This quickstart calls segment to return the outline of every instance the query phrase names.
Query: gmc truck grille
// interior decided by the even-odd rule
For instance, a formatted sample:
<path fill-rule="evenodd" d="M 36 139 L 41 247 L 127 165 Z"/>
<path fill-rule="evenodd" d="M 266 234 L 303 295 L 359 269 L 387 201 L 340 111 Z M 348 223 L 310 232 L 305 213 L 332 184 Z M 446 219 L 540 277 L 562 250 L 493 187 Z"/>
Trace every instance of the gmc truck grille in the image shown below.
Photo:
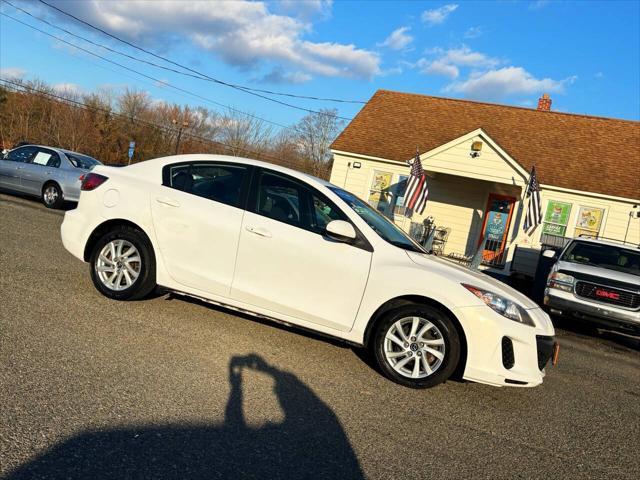
<path fill-rule="evenodd" d="M 575 292 L 578 296 L 617 306 L 633 309 L 640 307 L 640 293 L 636 293 L 587 282 L 582 281 L 578 281 L 575 288 Z"/>

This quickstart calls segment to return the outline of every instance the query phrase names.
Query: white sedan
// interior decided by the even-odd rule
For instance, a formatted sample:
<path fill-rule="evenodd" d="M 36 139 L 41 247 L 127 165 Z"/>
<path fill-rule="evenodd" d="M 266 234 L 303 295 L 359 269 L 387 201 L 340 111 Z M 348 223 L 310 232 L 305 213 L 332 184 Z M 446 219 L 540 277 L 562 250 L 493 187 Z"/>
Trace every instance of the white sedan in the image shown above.
<path fill-rule="evenodd" d="M 293 170 L 258 161 L 217 155 L 183 155 L 152 160 L 121 168 L 98 166 L 84 178 L 78 209 L 67 211 L 61 229 L 64 246 L 76 257 L 90 264 L 91 277 L 97 289 L 110 299 L 125 300 L 145 298 L 157 285 L 169 290 L 254 315 L 319 332 L 372 350 L 382 374 L 407 387 L 424 388 L 440 384 L 457 371 L 465 379 L 497 386 L 534 386 L 543 382 L 544 369 L 556 348 L 553 326 L 548 316 L 531 300 L 497 280 L 429 255 L 400 229 L 354 195 L 327 182 Z"/>

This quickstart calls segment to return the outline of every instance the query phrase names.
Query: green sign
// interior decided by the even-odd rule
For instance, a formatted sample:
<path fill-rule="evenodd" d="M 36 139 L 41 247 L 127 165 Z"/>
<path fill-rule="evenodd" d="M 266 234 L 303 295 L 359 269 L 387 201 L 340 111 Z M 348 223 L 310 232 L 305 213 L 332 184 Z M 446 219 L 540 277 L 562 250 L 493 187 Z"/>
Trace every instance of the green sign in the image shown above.
<path fill-rule="evenodd" d="M 566 231 L 566 226 L 558 225 L 559 224 L 544 223 L 543 226 L 542 233 L 558 236 L 564 236 L 564 235 Z"/>
<path fill-rule="evenodd" d="M 559 202 L 553 200 L 549 200 L 548 203 L 544 221 L 550 223 L 566 226 L 568 224 L 571 208 L 571 204 L 567 203 Z"/>

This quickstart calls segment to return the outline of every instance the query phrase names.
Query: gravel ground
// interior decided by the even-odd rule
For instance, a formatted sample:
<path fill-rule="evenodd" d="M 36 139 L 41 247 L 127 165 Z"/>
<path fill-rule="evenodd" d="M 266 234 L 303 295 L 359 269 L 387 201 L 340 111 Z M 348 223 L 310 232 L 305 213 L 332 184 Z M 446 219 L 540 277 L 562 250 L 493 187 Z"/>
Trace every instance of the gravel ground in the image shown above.
<path fill-rule="evenodd" d="M 610 333 L 558 329 L 562 347 L 559 367 L 550 369 L 543 385 L 534 389 L 500 388 L 451 381 L 430 391 L 411 391 L 383 379 L 355 349 L 178 297 L 162 296 L 139 302 L 115 302 L 100 296 L 90 282 L 88 267 L 65 251 L 58 234 L 63 212 L 49 211 L 34 200 L 0 194 L 0 477 L 13 478 L 333 478 L 638 478 L 640 467 L 637 444 L 640 437 L 640 361 L 638 340 Z"/>

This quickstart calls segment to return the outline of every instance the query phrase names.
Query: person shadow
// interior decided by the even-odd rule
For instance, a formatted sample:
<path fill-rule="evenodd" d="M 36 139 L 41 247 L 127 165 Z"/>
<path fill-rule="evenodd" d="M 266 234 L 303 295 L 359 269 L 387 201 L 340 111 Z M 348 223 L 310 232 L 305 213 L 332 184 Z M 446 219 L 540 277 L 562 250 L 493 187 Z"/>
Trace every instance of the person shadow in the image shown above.
<path fill-rule="evenodd" d="M 225 478 L 296 479 L 316 478 L 364 479 L 363 473 L 355 453 L 336 415 L 317 395 L 294 375 L 269 364 L 257 354 L 233 357 L 229 364 L 229 380 L 231 389 L 226 408 L 224 425 L 165 424 L 85 432 L 56 445 L 46 452 L 9 473 L 7 480 L 38 479 L 215 479 Z M 253 370 L 271 376 L 274 382 L 274 391 L 285 418 L 279 423 L 268 423 L 260 427 L 252 427 L 247 424 L 243 409 L 243 373 L 247 370 Z"/>

